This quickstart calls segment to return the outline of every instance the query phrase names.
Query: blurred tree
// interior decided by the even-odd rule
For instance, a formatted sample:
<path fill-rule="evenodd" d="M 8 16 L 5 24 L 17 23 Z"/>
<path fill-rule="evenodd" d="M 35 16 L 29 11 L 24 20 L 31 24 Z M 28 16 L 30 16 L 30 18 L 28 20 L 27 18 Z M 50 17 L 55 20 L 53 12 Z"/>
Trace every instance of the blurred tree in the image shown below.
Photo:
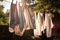
<path fill-rule="evenodd" d="M 48 12 L 53 12 L 57 11 L 60 12 L 60 0 L 37 0 L 38 2 L 34 7 L 33 9 L 38 12 L 45 12 L 43 11 Z"/>
<path fill-rule="evenodd" d="M 2 0 L 0 0 L 0 1 L 4 1 Z"/>
<path fill-rule="evenodd" d="M 6 25 L 10 24 L 9 23 L 9 10 L 7 10 L 7 12 L 5 14 L 5 20 L 4 20 Z"/>
<path fill-rule="evenodd" d="M 0 25 L 8 25 L 9 23 L 9 13 L 8 10 L 5 14 L 3 11 L 4 7 L 3 5 L 0 5 Z"/>
<path fill-rule="evenodd" d="M 0 25 L 4 24 L 3 20 L 5 16 L 4 12 L 3 11 L 3 7 L 4 9 L 3 5 L 0 5 Z"/>

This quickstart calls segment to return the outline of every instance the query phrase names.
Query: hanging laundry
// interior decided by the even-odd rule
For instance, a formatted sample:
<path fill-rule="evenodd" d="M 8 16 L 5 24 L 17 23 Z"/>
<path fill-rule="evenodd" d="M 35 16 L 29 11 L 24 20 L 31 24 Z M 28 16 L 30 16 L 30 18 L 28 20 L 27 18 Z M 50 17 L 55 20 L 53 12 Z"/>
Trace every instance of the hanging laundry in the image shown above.
<path fill-rule="evenodd" d="M 23 36 L 25 30 L 29 27 L 30 30 L 32 26 L 32 24 L 29 13 L 27 6 L 25 6 L 26 5 L 22 3 L 23 6 L 20 6 L 20 2 L 18 0 L 17 5 L 18 16 L 19 20 L 18 18 L 19 22 L 19 26 L 18 24 L 15 28 L 15 34 L 18 35 Z M 24 6 L 27 8 L 23 8 Z M 25 2 L 25 1 L 24 0 L 24 2 Z"/>
<path fill-rule="evenodd" d="M 24 15 L 26 23 L 28 29 L 33 29 L 32 21 L 29 13 L 29 10 L 26 4 L 26 0 L 24 0 L 22 1 L 23 5 L 22 6 L 24 10 Z"/>
<path fill-rule="evenodd" d="M 44 18 L 43 13 L 39 12 L 40 16 L 40 22 L 41 32 L 45 30 L 44 23 Z"/>
<path fill-rule="evenodd" d="M 9 32 L 12 28 L 13 29 L 12 32 L 14 29 L 14 28 L 18 23 L 18 15 L 16 13 L 16 4 L 13 4 L 13 1 L 11 4 L 11 8 L 9 16 L 10 20 L 9 28 Z"/>
<path fill-rule="evenodd" d="M 51 37 L 52 35 L 52 25 L 53 27 L 52 19 L 50 13 L 45 13 L 45 23 L 46 31 L 46 35 L 47 37 Z"/>
<path fill-rule="evenodd" d="M 30 8 L 28 6 L 29 13 L 31 20 L 33 27 L 33 29 L 37 28 L 35 26 L 35 20 L 34 11 Z"/>
<path fill-rule="evenodd" d="M 24 22 L 25 22 L 24 15 L 22 8 L 22 6 L 21 8 L 19 2 L 16 3 L 18 4 L 13 4 L 13 3 L 12 1 L 11 6 L 10 18 L 9 31 L 12 32 L 14 31 L 16 35 L 22 36 L 26 28 L 25 29 L 26 25 Z"/>
<path fill-rule="evenodd" d="M 31 20 L 29 13 L 27 9 L 24 9 L 24 14 L 27 27 L 29 27 L 29 29 L 32 29 L 33 28 Z"/>
<path fill-rule="evenodd" d="M 21 7 L 19 2 L 17 2 L 17 9 L 18 13 L 19 21 L 20 30 L 22 31 L 24 27 L 24 21 L 25 21 L 24 17 L 24 13 L 22 7 Z"/>
<path fill-rule="evenodd" d="M 23 35 L 26 29 L 26 27 L 24 15 L 24 10 L 23 10 L 21 5 L 20 7 L 20 2 L 18 0 L 17 3 L 17 10 L 19 23 L 15 28 L 15 34 L 20 36 L 24 36 Z"/>
<path fill-rule="evenodd" d="M 42 27 L 43 23 L 43 16 L 39 13 L 36 14 L 35 12 L 35 21 L 36 29 L 34 29 L 34 36 L 42 36 L 42 29 L 43 25 Z"/>

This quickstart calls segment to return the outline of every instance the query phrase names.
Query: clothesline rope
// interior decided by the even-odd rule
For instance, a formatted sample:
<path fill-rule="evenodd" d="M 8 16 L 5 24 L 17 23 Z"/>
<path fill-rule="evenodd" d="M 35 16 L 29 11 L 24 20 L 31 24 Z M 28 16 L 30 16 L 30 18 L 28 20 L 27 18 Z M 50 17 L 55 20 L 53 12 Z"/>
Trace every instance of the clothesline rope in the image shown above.
<path fill-rule="evenodd" d="M 6 2 L 11 3 L 13 2 L 11 2 L 4 0 Z M 21 3 L 23 2 L 18 2 Z"/>
<path fill-rule="evenodd" d="M 37 3 L 38 2 L 32 2 L 30 3 L 26 3 L 26 5 L 33 5 Z M 8 3 L 13 3 L 5 0 L 4 0 L 4 1 Z M 20 2 L 18 3 L 23 3 L 21 2 Z"/>

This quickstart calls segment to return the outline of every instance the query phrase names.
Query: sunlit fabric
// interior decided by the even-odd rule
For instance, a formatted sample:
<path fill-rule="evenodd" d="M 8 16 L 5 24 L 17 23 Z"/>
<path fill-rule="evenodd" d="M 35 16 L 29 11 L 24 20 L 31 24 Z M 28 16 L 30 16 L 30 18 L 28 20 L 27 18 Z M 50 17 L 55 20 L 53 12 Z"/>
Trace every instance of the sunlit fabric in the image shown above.
<path fill-rule="evenodd" d="M 22 5 L 21 7 L 20 1 L 16 1 L 18 2 L 15 4 L 11 3 L 10 17 L 9 31 L 12 32 L 14 31 L 15 34 L 20 36 L 24 36 L 23 35 L 26 29 L 27 30 L 33 29 L 34 31 L 34 36 L 42 36 L 42 30 L 43 32 L 46 28 L 46 35 L 47 37 L 51 37 L 52 33 L 52 29 L 54 25 L 53 24 L 52 19 L 50 14 L 46 13 L 45 14 L 45 22 L 44 20 L 43 13 L 37 12 L 39 13 L 34 13 L 31 9 L 31 8 L 26 5 L 26 0 L 22 0 L 21 3 L 22 1 Z"/>
<path fill-rule="evenodd" d="M 52 30 L 53 26 L 52 19 L 50 14 L 46 13 L 45 16 L 45 23 L 46 31 L 46 35 L 47 37 L 51 37 L 52 35 Z"/>
<path fill-rule="evenodd" d="M 29 9 L 29 13 L 30 17 L 33 27 L 33 29 L 37 28 L 35 26 L 35 19 L 34 12 L 31 8 L 27 8 Z"/>
<path fill-rule="evenodd" d="M 14 3 L 12 1 L 11 6 L 9 17 L 10 21 L 9 19 L 10 22 L 9 27 L 9 32 L 13 32 L 16 25 L 19 24 L 17 11 L 16 4 L 12 4 Z"/>
<path fill-rule="evenodd" d="M 24 16 L 22 8 L 21 9 L 20 5 L 17 5 L 20 3 L 16 4 L 11 3 L 11 7 L 10 18 L 9 31 L 12 32 L 13 32 L 14 29 L 15 34 L 18 35 L 22 36 L 25 30 L 25 25 L 24 20 Z"/>
<path fill-rule="evenodd" d="M 14 31 L 16 35 L 23 36 L 23 35 L 25 31 L 25 30 L 29 28 L 29 29 L 33 29 L 33 24 L 32 20 L 33 20 L 31 16 L 32 16 L 31 13 L 32 13 L 31 9 L 27 8 L 29 7 L 25 5 L 27 4 L 23 4 L 26 2 L 21 3 L 24 5 L 22 6 L 20 6 L 20 2 L 16 1 L 18 2 L 14 5 L 12 6 L 11 4 L 11 8 L 10 19 L 10 27 L 13 28 Z M 13 4 L 13 3 L 12 2 L 12 4 Z"/>
<path fill-rule="evenodd" d="M 33 29 L 33 26 L 31 18 L 29 12 L 28 6 L 26 4 L 26 0 L 21 1 L 24 3 L 22 3 L 23 5 L 22 6 L 24 10 L 24 15 L 27 27 L 27 28 L 32 29 Z"/>
<path fill-rule="evenodd" d="M 15 25 L 15 34 L 21 36 L 23 36 L 24 32 L 26 29 L 25 19 L 24 15 L 24 11 L 20 5 L 19 1 L 18 3 L 17 1 L 17 7 L 18 19 L 19 23 L 16 27 Z"/>
<path fill-rule="evenodd" d="M 44 18 L 43 13 L 39 13 L 40 15 L 40 23 L 41 31 L 44 31 L 45 30 L 44 23 Z"/>
<path fill-rule="evenodd" d="M 12 28 L 14 28 L 18 23 L 18 17 L 17 19 L 18 15 L 16 13 L 16 4 L 11 4 L 11 8 L 10 17 L 10 25 L 8 25 Z"/>
<path fill-rule="evenodd" d="M 19 22 L 20 30 L 22 31 L 24 27 L 24 21 L 25 21 L 24 17 L 24 13 L 22 8 L 19 4 L 19 3 L 18 1 L 17 6 L 18 16 L 19 20 L 18 18 Z"/>
<path fill-rule="evenodd" d="M 35 23 L 36 29 L 34 29 L 34 36 L 42 36 L 42 33 L 43 29 L 42 31 L 43 27 L 43 16 L 39 13 L 36 14 L 35 12 Z"/>
<path fill-rule="evenodd" d="M 27 7 L 27 5 L 26 7 L 24 3 L 23 4 L 22 2 L 23 6 L 20 6 L 19 2 L 17 2 L 17 8 L 19 20 L 18 18 L 19 22 L 19 23 L 15 28 L 15 34 L 21 36 L 23 36 L 24 33 L 27 28 L 29 29 L 34 28 L 32 26 L 32 22 L 30 17 L 29 10 Z M 26 8 L 23 7 L 25 6 Z"/>
<path fill-rule="evenodd" d="M 30 17 L 29 12 L 27 9 L 24 9 L 24 15 L 27 27 L 32 28 L 33 28 L 32 22 Z"/>

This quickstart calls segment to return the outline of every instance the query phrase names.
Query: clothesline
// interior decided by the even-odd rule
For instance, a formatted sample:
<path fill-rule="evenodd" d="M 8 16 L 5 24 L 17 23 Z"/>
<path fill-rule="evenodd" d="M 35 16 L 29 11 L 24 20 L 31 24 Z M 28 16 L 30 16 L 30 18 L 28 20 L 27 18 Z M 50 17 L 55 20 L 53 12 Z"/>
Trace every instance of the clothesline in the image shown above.
<path fill-rule="evenodd" d="M 27 3 L 27 5 L 33 5 L 37 3 L 38 2 L 34 3 Z M 5 0 L 4 0 L 4 1 L 8 3 L 13 3 Z M 23 2 L 18 2 L 21 3 Z"/>
<path fill-rule="evenodd" d="M 4 0 L 6 2 L 11 3 L 13 2 L 11 2 Z M 21 3 L 23 2 L 18 2 Z"/>

